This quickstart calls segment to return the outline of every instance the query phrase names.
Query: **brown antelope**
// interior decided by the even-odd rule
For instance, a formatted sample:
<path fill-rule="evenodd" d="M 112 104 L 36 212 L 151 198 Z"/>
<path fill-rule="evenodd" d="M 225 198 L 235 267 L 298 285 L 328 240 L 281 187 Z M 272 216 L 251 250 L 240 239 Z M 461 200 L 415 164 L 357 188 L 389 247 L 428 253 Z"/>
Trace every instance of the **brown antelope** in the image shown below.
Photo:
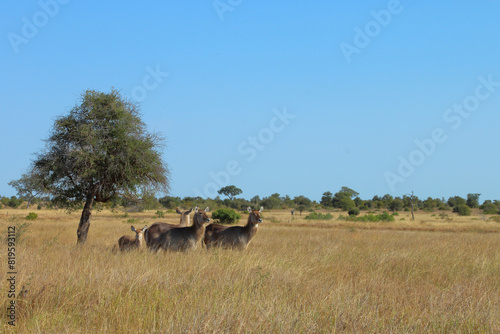
<path fill-rule="evenodd" d="M 164 233 L 173 228 L 179 227 L 190 226 L 190 214 L 193 209 L 183 212 L 178 208 L 176 208 L 176 212 L 181 215 L 179 225 L 171 224 L 167 223 L 157 222 L 151 225 L 147 230 L 144 235 L 145 242 L 147 247 L 153 250 L 157 250 L 159 246 L 160 236 Z"/>
<path fill-rule="evenodd" d="M 208 249 L 217 246 L 224 248 L 243 250 L 245 250 L 252 238 L 256 235 L 259 223 L 262 223 L 261 214 L 263 207 L 261 207 L 259 211 L 254 211 L 248 206 L 249 215 L 247 223 L 245 226 L 235 226 L 231 227 L 218 224 L 211 224 L 206 227 L 204 239 L 204 243 Z"/>
<path fill-rule="evenodd" d="M 180 214 L 181 215 L 180 219 L 180 223 L 179 226 L 181 227 L 185 227 L 190 226 L 190 214 L 193 209 L 191 208 L 190 210 L 183 212 L 178 208 L 176 208 L 176 213 Z"/>
<path fill-rule="evenodd" d="M 141 229 L 135 229 L 134 226 L 131 226 L 131 230 L 136 233 L 135 238 L 131 236 L 127 235 L 122 236 L 118 241 L 118 245 L 121 252 L 126 251 L 134 249 L 142 249 L 143 247 L 143 235 L 146 230 L 147 232 L 147 226 Z"/>
<path fill-rule="evenodd" d="M 192 250 L 196 249 L 197 245 L 204 235 L 205 229 L 205 225 L 210 222 L 210 218 L 206 215 L 209 210 L 208 206 L 205 210 L 199 210 L 196 206 L 192 226 L 171 228 L 161 235 L 159 239 L 159 247 L 164 250 L 181 251 Z"/>

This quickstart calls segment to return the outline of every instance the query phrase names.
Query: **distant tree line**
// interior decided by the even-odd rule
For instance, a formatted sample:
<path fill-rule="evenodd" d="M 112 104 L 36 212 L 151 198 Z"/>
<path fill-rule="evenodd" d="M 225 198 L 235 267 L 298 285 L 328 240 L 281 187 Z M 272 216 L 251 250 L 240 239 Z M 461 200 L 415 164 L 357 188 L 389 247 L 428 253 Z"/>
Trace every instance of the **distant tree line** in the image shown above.
<path fill-rule="evenodd" d="M 393 212 L 402 211 L 410 211 L 413 206 L 413 210 L 421 210 L 429 212 L 436 210 L 451 210 L 462 215 L 469 215 L 472 209 L 477 208 L 483 210 L 483 214 L 500 214 L 500 201 L 496 200 L 485 200 L 481 205 L 479 200 L 480 194 L 476 193 L 468 193 L 466 199 L 459 196 L 454 196 L 447 199 L 443 198 L 433 198 L 421 199 L 416 196 L 408 194 L 398 197 L 387 194 L 381 197 L 376 195 L 370 200 L 364 200 L 359 197 L 357 192 L 347 187 L 342 187 L 341 190 L 334 194 L 328 191 L 323 194 L 320 203 L 324 208 L 337 208 L 345 211 L 349 211 L 355 208 L 361 210 L 386 209 Z"/>
<path fill-rule="evenodd" d="M 428 197 L 424 199 L 408 194 L 396 197 L 388 194 L 381 196 L 375 196 L 371 199 L 361 199 L 358 192 L 348 187 L 343 187 L 335 193 L 328 191 L 324 192 L 319 203 L 302 195 L 293 197 L 276 193 L 266 197 L 255 196 L 249 199 L 235 197 L 243 192 L 233 185 L 219 189 L 219 194 L 229 197 L 224 199 L 219 197 L 213 198 L 165 196 L 157 199 L 153 194 L 139 198 L 116 197 L 101 207 L 113 208 L 122 207 L 136 211 L 159 209 L 164 208 L 173 210 L 178 207 L 190 208 L 197 205 L 203 207 L 208 206 L 215 209 L 220 208 L 229 208 L 239 211 L 246 211 L 247 207 L 263 207 L 269 210 L 276 209 L 291 209 L 300 213 L 317 209 L 335 209 L 348 212 L 352 214 L 359 214 L 359 211 L 386 210 L 393 212 L 402 211 L 410 211 L 412 207 L 416 211 L 420 210 L 430 212 L 437 210 L 450 210 L 462 215 L 469 215 L 472 209 L 479 209 L 485 214 L 500 214 L 500 200 L 487 200 L 480 202 L 480 193 L 469 193 L 466 198 L 455 196 L 446 198 L 434 198 Z M 52 200 L 48 197 L 33 197 L 32 193 L 26 194 L 26 189 L 23 189 L 25 196 L 0 197 L 0 208 L 16 208 L 27 202 L 40 208 L 59 208 L 57 201 Z"/>

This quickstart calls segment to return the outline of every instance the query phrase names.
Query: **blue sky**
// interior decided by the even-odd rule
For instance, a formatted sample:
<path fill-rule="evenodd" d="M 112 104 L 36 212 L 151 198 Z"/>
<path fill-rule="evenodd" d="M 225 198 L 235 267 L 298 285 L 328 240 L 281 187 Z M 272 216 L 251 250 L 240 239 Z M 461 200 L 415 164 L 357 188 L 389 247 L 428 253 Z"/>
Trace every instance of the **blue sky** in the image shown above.
<path fill-rule="evenodd" d="M 71 110 L 85 89 L 108 91 L 113 87 L 140 104 L 144 120 L 150 130 L 162 133 L 167 138 L 164 158 L 172 171 L 171 196 L 214 196 L 214 190 L 228 183 L 240 187 L 245 198 L 273 194 L 304 195 L 318 201 L 324 191 L 337 192 L 343 185 L 353 188 L 364 198 L 387 194 L 399 196 L 412 191 L 419 197 L 445 197 L 481 193 L 481 199 L 499 199 L 500 177 L 499 130 L 500 112 L 500 1 L 455 2 L 451 1 L 303 1 L 296 2 L 231 0 L 190 2 L 172 1 L 94 1 L 43 0 L 36 2 L 5 1 L 0 4 L 0 74 L 0 195 L 16 195 L 7 183 L 25 172 L 35 152 L 42 148 L 55 118 Z"/>

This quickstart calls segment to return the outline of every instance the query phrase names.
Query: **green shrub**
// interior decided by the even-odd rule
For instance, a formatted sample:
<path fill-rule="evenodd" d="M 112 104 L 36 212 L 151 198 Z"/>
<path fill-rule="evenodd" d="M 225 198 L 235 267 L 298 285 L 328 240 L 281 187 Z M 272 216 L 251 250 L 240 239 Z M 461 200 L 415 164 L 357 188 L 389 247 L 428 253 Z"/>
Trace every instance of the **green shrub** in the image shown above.
<path fill-rule="evenodd" d="M 159 218 L 163 218 L 165 217 L 165 213 L 163 211 L 159 210 L 157 210 L 155 214 L 155 216 Z"/>
<path fill-rule="evenodd" d="M 347 216 L 339 215 L 338 219 L 341 220 L 354 221 L 365 222 L 369 222 L 390 221 L 395 221 L 395 220 L 394 216 L 389 214 L 388 212 L 384 212 L 384 213 L 376 215 L 372 214 L 368 214 L 363 216 Z"/>
<path fill-rule="evenodd" d="M 489 203 L 484 205 L 480 208 L 482 209 L 484 214 L 496 214 L 499 212 L 499 208 L 496 205 L 492 203 Z"/>
<path fill-rule="evenodd" d="M 356 216 L 360 214 L 360 212 L 359 208 L 353 208 L 348 211 L 349 216 Z"/>
<path fill-rule="evenodd" d="M 456 207 L 455 207 L 453 211 L 458 213 L 458 215 L 463 216 L 467 216 L 471 215 L 471 208 L 465 204 L 461 204 Z"/>
<path fill-rule="evenodd" d="M 32 212 L 30 212 L 26 217 L 25 219 L 28 220 L 35 220 L 39 217 L 38 216 L 36 213 Z"/>
<path fill-rule="evenodd" d="M 238 222 L 241 217 L 241 215 L 234 210 L 232 209 L 226 209 L 222 208 L 217 210 L 212 213 L 212 218 L 218 222 L 218 223 L 227 224 L 234 224 Z"/>
<path fill-rule="evenodd" d="M 328 220 L 333 219 L 333 215 L 329 213 L 325 214 L 320 213 L 316 212 L 311 213 L 303 218 L 310 220 Z"/>
<path fill-rule="evenodd" d="M 11 197 L 11 198 L 7 200 L 7 206 L 11 207 L 12 208 L 17 208 L 21 205 L 23 201 L 20 199 L 18 199 L 14 196 Z M 3 200 L 2 202 L 5 204 Z"/>
<path fill-rule="evenodd" d="M 378 216 L 381 222 L 382 221 L 393 221 L 395 220 L 394 216 L 391 215 L 387 212 L 383 212 L 382 214 L 378 215 Z"/>

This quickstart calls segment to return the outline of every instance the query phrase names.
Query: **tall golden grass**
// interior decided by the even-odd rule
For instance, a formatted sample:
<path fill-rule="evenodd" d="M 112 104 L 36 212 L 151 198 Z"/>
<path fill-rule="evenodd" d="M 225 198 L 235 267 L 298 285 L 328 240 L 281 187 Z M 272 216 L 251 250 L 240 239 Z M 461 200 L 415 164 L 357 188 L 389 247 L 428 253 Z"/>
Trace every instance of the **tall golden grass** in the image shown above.
<path fill-rule="evenodd" d="M 8 325 L 5 311 L 8 304 L 6 274 L 2 274 L 0 304 L 2 308 L 0 332 L 13 333 L 206 333 L 375 332 L 453 332 L 500 333 L 500 223 L 482 219 L 480 215 L 469 217 L 458 217 L 450 213 L 447 219 L 418 212 L 416 221 L 411 221 L 406 213 L 396 217 L 397 221 L 389 223 L 355 223 L 335 220 L 310 222 L 299 216 L 291 217 L 288 211 L 265 212 L 259 232 L 245 252 L 215 249 L 208 252 L 201 247 L 190 253 L 159 253 L 139 252 L 115 253 L 111 251 L 120 236 L 131 233 L 129 219 L 133 218 L 137 227 L 157 221 L 178 223 L 178 214 L 168 214 L 163 219 L 153 218 L 154 212 L 131 214 L 126 218 L 108 211 L 94 213 L 87 244 L 80 248 L 76 247 L 76 230 L 79 214 L 40 210 L 38 219 L 32 222 L 16 250 L 17 291 L 25 290 L 17 302 L 15 329 Z M 7 226 L 23 223 L 27 210 L 10 210 L 7 217 L 5 209 L 0 211 L 1 240 L 7 235 Z M 6 273 L 6 244 L 2 242 L 1 273 Z"/>

